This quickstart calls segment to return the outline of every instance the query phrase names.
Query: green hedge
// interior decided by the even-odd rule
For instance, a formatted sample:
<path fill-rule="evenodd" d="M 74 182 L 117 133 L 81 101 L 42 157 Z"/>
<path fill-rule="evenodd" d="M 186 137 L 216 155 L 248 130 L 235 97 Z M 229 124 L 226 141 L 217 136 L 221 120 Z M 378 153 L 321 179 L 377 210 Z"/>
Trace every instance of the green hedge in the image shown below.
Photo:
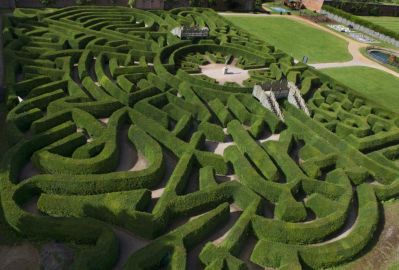
<path fill-rule="evenodd" d="M 213 110 L 213 111 L 218 119 L 225 128 L 227 124 L 227 123 L 233 119 L 233 117 L 230 112 L 226 109 L 224 104 L 218 99 L 215 99 L 208 102 L 209 107 Z"/>
<path fill-rule="evenodd" d="M 293 198 L 291 194 L 287 193 L 282 193 L 278 202 L 276 206 L 274 214 L 276 218 L 284 221 L 291 222 L 297 222 L 304 221 L 307 217 L 307 212 L 302 202 L 298 202 Z"/>
<path fill-rule="evenodd" d="M 26 212 L 21 209 L 18 204 L 25 203 L 23 202 L 38 191 L 33 187 L 26 185 L 12 191 L 8 189 L 6 192 L 2 191 L 2 204 L 7 210 L 4 211 L 5 218 L 12 227 L 22 235 L 37 238 L 50 239 L 86 245 L 86 248 L 76 254 L 73 264 L 71 266 L 72 269 L 108 269 L 114 265 L 117 259 L 118 253 L 118 243 L 115 235 L 110 227 L 93 219 L 85 218 L 54 218 L 46 216 L 36 216 Z"/>
<path fill-rule="evenodd" d="M 207 139 L 210 140 L 214 141 L 223 142 L 225 138 L 225 135 L 223 130 L 220 126 L 207 122 L 203 122 L 198 126 L 198 130 L 199 130 L 203 131 Z"/>
<path fill-rule="evenodd" d="M 224 150 L 224 156 L 228 161 L 232 163 L 236 174 L 240 180 L 243 184 L 251 189 L 255 192 L 261 195 L 265 198 L 273 202 L 277 202 L 280 197 L 281 193 L 285 190 L 284 186 L 278 184 L 270 181 L 267 181 L 256 172 L 249 161 L 245 157 L 236 146 L 231 146 Z"/>
<path fill-rule="evenodd" d="M 243 154 L 248 155 L 252 162 L 257 166 L 257 170 L 259 170 L 265 178 L 272 181 L 276 181 L 279 177 L 277 168 L 272 161 L 268 155 L 253 139 L 237 120 L 232 120 L 228 125 L 228 134 L 232 135 L 233 139 L 237 146 Z"/>
<path fill-rule="evenodd" d="M 305 264 L 315 268 L 324 268 L 330 266 L 339 262 L 343 262 L 349 260 L 362 251 L 372 238 L 377 226 L 379 214 L 378 206 L 373 189 L 367 185 L 361 185 L 357 187 L 358 204 L 359 204 L 357 220 L 349 234 L 342 239 L 318 246 L 303 247 L 299 252 L 301 258 Z"/>
<path fill-rule="evenodd" d="M 340 202 L 340 207 L 336 209 L 328 215 L 305 223 L 293 223 L 280 220 L 274 220 L 256 216 L 253 219 L 253 229 L 256 236 L 260 239 L 291 244 L 306 244 L 319 242 L 340 229 L 344 224 L 346 220 L 349 208 L 351 198 L 351 194 L 345 194 L 342 198 L 342 202 Z"/>

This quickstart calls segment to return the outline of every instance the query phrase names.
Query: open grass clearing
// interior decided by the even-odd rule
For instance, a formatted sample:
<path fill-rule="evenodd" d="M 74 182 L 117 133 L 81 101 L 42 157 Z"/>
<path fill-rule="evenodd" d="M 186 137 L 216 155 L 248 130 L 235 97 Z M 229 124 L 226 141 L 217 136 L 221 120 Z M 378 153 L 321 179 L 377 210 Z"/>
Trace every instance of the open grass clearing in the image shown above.
<path fill-rule="evenodd" d="M 384 27 L 390 30 L 394 31 L 399 32 L 399 17 L 395 17 L 379 16 L 362 16 L 361 18 L 365 19 L 372 22 L 376 24 Z"/>
<path fill-rule="evenodd" d="M 227 17 L 230 21 L 254 35 L 300 60 L 306 55 L 309 59 L 309 63 L 343 62 L 352 60 L 352 57 L 348 51 L 348 43 L 344 40 L 340 39 L 333 35 L 305 24 L 305 23 L 282 17 L 266 17 L 232 16 Z"/>
<path fill-rule="evenodd" d="M 399 112 L 399 87 L 399 79 L 391 75 L 373 68 L 363 67 L 346 67 L 344 68 L 339 68 L 323 69 L 323 73 L 328 75 L 346 85 L 352 88 L 363 95 L 367 96 L 370 99 L 392 111 Z"/>

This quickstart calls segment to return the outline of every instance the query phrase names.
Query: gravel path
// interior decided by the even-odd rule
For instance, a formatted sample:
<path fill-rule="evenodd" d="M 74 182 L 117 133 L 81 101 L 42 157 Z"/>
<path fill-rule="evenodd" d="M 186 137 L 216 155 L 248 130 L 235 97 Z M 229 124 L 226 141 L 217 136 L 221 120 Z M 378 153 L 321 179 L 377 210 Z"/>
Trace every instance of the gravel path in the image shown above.
<path fill-rule="evenodd" d="M 234 66 L 235 65 L 230 65 L 213 63 L 212 64 L 208 64 L 206 65 L 200 66 L 201 70 L 201 74 L 205 75 L 209 77 L 217 80 L 222 85 L 227 82 L 233 82 L 237 83 L 242 86 L 244 81 L 250 78 L 248 71 Z M 228 72 L 226 75 L 224 72 L 224 68 L 226 67 L 228 68 Z"/>
<path fill-rule="evenodd" d="M 15 245 L 11 246 L 5 245 L 0 246 L 0 269 L 12 269 L 35 270 L 40 269 L 40 257 L 39 252 L 35 246 L 30 243 L 25 242 L 25 243 Z"/>
<path fill-rule="evenodd" d="M 18 180 L 21 182 L 29 178 L 39 174 L 41 173 L 39 169 L 36 167 L 35 166 L 31 160 L 29 160 L 22 168 L 22 169 L 19 174 Z"/>
<path fill-rule="evenodd" d="M 113 270 L 118 270 L 123 269 L 123 266 L 131 255 L 138 250 L 151 243 L 151 240 L 147 240 L 136 235 L 122 228 L 115 226 L 114 227 L 114 231 L 118 239 L 120 251 L 118 260 L 116 264 L 113 268 Z"/>
<path fill-rule="evenodd" d="M 216 80 L 219 84 L 223 85 L 227 82 L 233 82 L 238 84 L 242 87 L 244 81 L 250 78 L 249 71 L 252 70 L 267 70 L 270 68 L 259 68 L 249 69 L 245 70 L 236 66 L 238 62 L 238 58 L 234 58 L 230 64 L 215 63 L 208 58 L 209 64 L 204 65 L 200 65 L 201 73 L 192 75 L 205 75 Z M 227 73 L 224 72 L 224 68 L 228 68 Z"/>
<path fill-rule="evenodd" d="M 128 131 L 130 126 L 126 125 L 118 135 L 118 140 L 119 144 L 120 152 L 119 164 L 115 171 L 139 171 L 148 168 L 148 162 L 143 154 L 137 151 L 135 147 L 129 139 L 128 136 Z"/>

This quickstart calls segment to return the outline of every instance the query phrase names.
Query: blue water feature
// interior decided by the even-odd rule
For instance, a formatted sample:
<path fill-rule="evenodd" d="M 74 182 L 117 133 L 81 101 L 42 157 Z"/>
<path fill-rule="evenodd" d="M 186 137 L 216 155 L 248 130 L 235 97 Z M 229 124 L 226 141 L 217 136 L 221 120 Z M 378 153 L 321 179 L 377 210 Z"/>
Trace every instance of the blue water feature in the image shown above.
<path fill-rule="evenodd" d="M 384 52 L 375 50 L 372 50 L 368 52 L 372 57 L 378 61 L 383 63 L 388 64 L 389 54 L 388 54 Z"/>
<path fill-rule="evenodd" d="M 289 11 L 285 9 L 280 7 L 273 7 L 271 8 L 273 11 L 286 13 Z"/>

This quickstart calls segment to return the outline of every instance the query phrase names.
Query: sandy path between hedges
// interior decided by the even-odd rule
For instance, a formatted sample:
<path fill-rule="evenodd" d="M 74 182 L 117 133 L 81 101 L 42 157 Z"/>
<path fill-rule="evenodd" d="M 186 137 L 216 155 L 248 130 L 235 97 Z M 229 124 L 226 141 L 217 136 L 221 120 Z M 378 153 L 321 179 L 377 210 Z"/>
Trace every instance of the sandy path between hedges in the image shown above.
<path fill-rule="evenodd" d="M 372 68 L 380 70 L 399 78 L 399 73 L 396 72 L 364 56 L 360 51 L 360 49 L 365 48 L 369 46 L 369 44 L 359 42 L 352 39 L 348 37 L 346 37 L 335 31 L 327 28 L 316 23 L 295 15 L 288 16 L 284 16 L 276 14 L 254 14 L 246 13 L 248 14 L 230 13 L 219 13 L 220 15 L 225 16 L 249 16 L 260 17 L 277 17 L 284 18 L 305 23 L 310 26 L 331 34 L 348 42 L 348 50 L 351 55 L 353 59 L 351 61 L 343 62 L 318 63 L 314 64 L 308 64 L 318 69 L 335 68 L 355 66 L 363 66 Z M 392 50 L 398 52 L 398 50 Z"/>
<path fill-rule="evenodd" d="M 18 270 L 40 270 L 40 257 L 38 249 L 30 243 L 23 243 L 17 245 L 11 246 L 5 245 L 0 246 L 0 269 L 3 270 L 9 269 Z"/>
<path fill-rule="evenodd" d="M 356 270 L 373 269 L 377 270 L 390 269 L 394 269 L 392 265 L 393 262 L 398 260 L 399 248 L 399 202 L 383 203 L 384 220 L 386 221 L 380 223 L 380 227 L 376 231 L 374 239 L 371 243 L 372 249 L 361 257 L 349 263 L 347 269 Z"/>
<path fill-rule="evenodd" d="M 119 244 L 119 255 L 118 259 L 116 263 L 112 269 L 115 270 L 123 269 L 124 264 L 125 264 L 131 255 L 140 249 L 152 242 L 152 240 L 148 240 L 134 234 L 127 230 L 117 226 L 114 226 L 113 230 L 118 240 Z"/>
<path fill-rule="evenodd" d="M 242 211 L 235 203 L 230 204 L 230 214 L 229 221 L 202 241 L 188 253 L 187 262 L 193 269 L 200 269 L 198 256 L 206 242 L 213 242 L 218 245 L 225 239 L 233 226 L 238 219 Z M 116 270 L 121 269 L 124 264 L 133 253 L 151 243 L 154 240 L 148 240 L 140 237 L 126 230 L 116 226 L 114 226 L 114 231 L 116 234 L 120 244 L 120 251 L 118 260 L 113 269 Z M 173 171 L 176 166 L 176 162 L 166 151 L 164 154 L 165 158 L 167 173 L 158 188 L 152 191 L 152 198 L 155 205 L 157 200 L 161 197 L 163 193 L 168 180 Z M 224 150 L 229 146 L 234 144 L 234 142 L 220 142 L 206 141 L 205 146 L 207 151 L 223 156 Z M 250 255 L 254 247 L 255 241 L 250 241 L 242 248 L 241 252 L 250 269 L 254 270 L 263 269 L 256 265 L 249 260 Z M 199 189 L 198 173 L 194 173 L 189 178 L 186 192 L 194 192 Z M 260 143 L 271 140 L 275 141 L 279 140 L 279 134 L 265 134 L 256 142 Z M 172 230 L 201 215 L 192 216 L 171 225 Z M 232 181 L 237 180 L 236 175 L 230 175 L 222 176 L 216 175 L 216 179 L 221 180 L 219 179 L 223 178 L 222 182 L 227 181 Z M 127 167 L 134 163 L 132 160 L 128 163 Z M 120 133 L 126 135 L 127 130 L 125 127 L 125 131 Z M 126 138 L 126 136 L 121 135 L 121 137 Z M 127 151 L 131 153 L 132 149 Z"/>
<path fill-rule="evenodd" d="M 213 153 L 218 155 L 223 156 L 224 154 L 225 149 L 232 145 L 236 145 L 234 141 L 222 142 L 216 142 L 207 140 L 205 143 L 205 147 L 206 151 L 213 152 Z M 278 141 L 280 136 L 280 134 L 267 134 L 256 140 L 254 141 L 260 144 L 267 141 Z"/>
<path fill-rule="evenodd" d="M 142 153 L 138 151 L 128 137 L 128 131 L 130 127 L 128 124 L 127 126 L 123 127 L 121 131 L 118 134 L 118 138 L 120 154 L 119 163 L 115 171 L 138 171 L 143 170 L 149 167 L 148 161 Z"/>

